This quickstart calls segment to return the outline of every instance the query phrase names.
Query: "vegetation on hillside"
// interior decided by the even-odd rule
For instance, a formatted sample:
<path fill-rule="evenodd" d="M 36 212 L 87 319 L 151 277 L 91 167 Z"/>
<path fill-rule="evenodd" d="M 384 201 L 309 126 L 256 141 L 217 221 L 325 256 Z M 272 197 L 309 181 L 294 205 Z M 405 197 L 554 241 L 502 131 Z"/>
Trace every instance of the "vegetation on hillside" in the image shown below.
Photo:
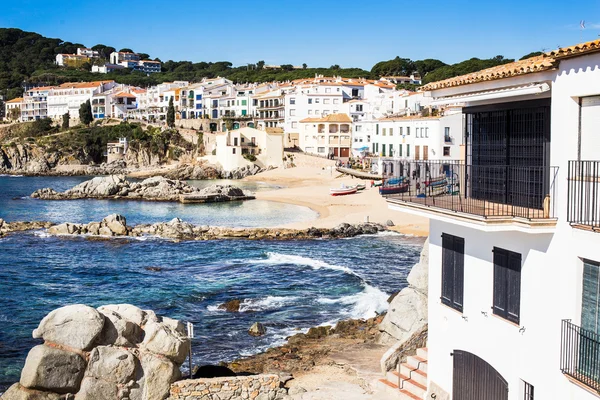
<path fill-rule="evenodd" d="M 76 53 L 77 47 L 85 47 L 81 44 L 65 42 L 59 39 L 46 38 L 36 33 L 28 32 L 12 28 L 0 28 L 0 93 L 10 99 L 21 96 L 23 82 L 46 85 L 57 85 L 65 82 L 103 80 L 114 80 L 121 83 L 145 87 L 168 81 L 181 80 L 196 82 L 204 78 L 225 77 L 237 83 L 279 81 L 283 81 L 313 77 L 317 74 L 328 76 L 340 76 L 348 78 L 365 78 L 376 79 L 382 76 L 419 74 L 425 83 L 436 81 L 513 61 L 500 56 L 489 59 L 473 58 L 450 66 L 437 59 L 412 60 L 407 58 L 396 57 L 392 60 L 377 62 L 370 71 L 358 68 L 342 68 L 338 65 L 333 65 L 328 68 L 310 68 L 304 63 L 301 69 L 296 69 L 290 64 L 281 65 L 281 69 L 264 69 L 265 62 L 261 61 L 251 64 L 234 67 L 231 62 L 224 61 L 214 62 L 167 61 L 162 63 L 162 72 L 148 75 L 141 72 L 125 69 L 102 75 L 90 73 L 91 65 L 86 63 L 78 68 L 65 68 L 54 65 L 55 57 L 57 53 Z M 106 62 L 114 48 L 103 44 L 97 44 L 91 48 L 100 52 L 101 58 L 91 61 L 96 64 Z M 145 58 L 150 58 L 150 54 L 140 53 Z M 530 57 L 538 53 L 531 53 L 524 57 Z M 128 48 L 120 50 L 132 51 Z"/>

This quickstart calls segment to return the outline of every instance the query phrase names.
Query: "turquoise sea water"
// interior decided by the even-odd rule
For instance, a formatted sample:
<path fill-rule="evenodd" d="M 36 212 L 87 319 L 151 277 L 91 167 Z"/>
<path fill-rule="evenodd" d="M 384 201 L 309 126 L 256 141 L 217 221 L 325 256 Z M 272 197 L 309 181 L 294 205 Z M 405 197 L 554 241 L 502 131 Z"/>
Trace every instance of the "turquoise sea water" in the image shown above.
<path fill-rule="evenodd" d="M 255 353 L 283 342 L 285 338 L 298 330 L 347 318 L 369 317 L 386 309 L 388 295 L 404 287 L 409 270 L 417 262 L 423 239 L 392 234 L 382 234 L 349 239 L 276 242 L 272 241 L 226 241 L 176 242 L 154 238 L 96 241 L 80 238 L 49 237 L 42 230 L 11 235 L 0 239 L 0 391 L 17 380 L 29 349 L 40 341 L 31 338 L 31 332 L 46 313 L 65 304 L 81 303 L 97 306 L 113 303 L 130 303 L 171 317 L 193 322 L 197 336 L 193 344 L 194 364 L 216 363 Z M 195 223 L 228 226 L 266 226 L 314 218 L 314 213 L 306 208 L 251 200 L 237 206 L 221 205 L 175 205 L 156 203 L 87 200 L 68 202 L 43 201 L 23 198 L 35 189 L 48 186 L 63 190 L 87 178 L 16 178 L 0 177 L 0 217 L 9 220 L 42 220 L 86 222 L 100 219 L 113 211 L 127 215 L 129 224 L 163 221 L 176 217 Z M 241 313 L 227 313 L 216 309 L 219 304 L 234 298 L 244 299 Z M 267 326 L 268 334 L 259 338 L 250 337 L 246 331 L 255 320 Z M 262 190 L 260 184 L 252 190 Z M 160 267 L 158 272 L 148 267 Z"/>

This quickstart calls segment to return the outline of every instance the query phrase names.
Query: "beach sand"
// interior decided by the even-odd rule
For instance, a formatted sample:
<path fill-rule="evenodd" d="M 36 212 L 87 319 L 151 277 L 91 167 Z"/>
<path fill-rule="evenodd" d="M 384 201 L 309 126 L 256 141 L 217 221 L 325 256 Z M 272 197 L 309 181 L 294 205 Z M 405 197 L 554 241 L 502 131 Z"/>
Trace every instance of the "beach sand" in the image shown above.
<path fill-rule="evenodd" d="M 280 227 L 299 229 L 305 229 L 310 227 L 325 228 L 332 228 L 342 223 L 361 223 L 366 221 L 385 224 L 390 219 L 395 225 L 389 228 L 400 233 L 421 236 L 427 236 L 429 223 L 428 219 L 410 214 L 390 210 L 384 198 L 379 195 L 378 188 L 369 186 L 371 182 L 339 174 L 334 168 L 326 167 L 306 166 L 286 169 L 280 168 L 264 172 L 257 175 L 245 178 L 246 181 L 257 181 L 284 187 L 280 189 L 256 192 L 257 199 L 288 203 L 309 207 L 320 214 L 318 219 L 304 222 L 288 224 Z M 329 188 L 339 188 L 343 184 L 349 186 L 361 183 L 367 185 L 366 189 L 355 194 L 342 196 L 330 196 Z"/>

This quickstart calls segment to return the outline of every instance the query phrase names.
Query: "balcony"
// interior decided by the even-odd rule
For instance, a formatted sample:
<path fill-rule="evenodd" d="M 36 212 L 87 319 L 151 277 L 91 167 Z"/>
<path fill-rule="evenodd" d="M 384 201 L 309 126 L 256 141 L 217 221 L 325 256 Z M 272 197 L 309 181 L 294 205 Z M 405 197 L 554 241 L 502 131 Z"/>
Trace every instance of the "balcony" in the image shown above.
<path fill-rule="evenodd" d="M 563 320 L 561 332 L 561 372 L 577 383 L 582 384 L 587 389 L 600 394 L 600 336 L 595 333 L 582 328 L 574 324 L 569 320 Z"/>
<path fill-rule="evenodd" d="M 600 232 L 600 161 L 569 161 L 568 168 L 568 209 L 567 220 L 573 227 Z"/>
<path fill-rule="evenodd" d="M 556 189 L 554 183 L 558 167 L 482 166 L 465 165 L 464 161 L 427 161 L 393 160 L 388 161 L 383 175 L 388 176 L 381 190 L 391 208 L 424 213 L 431 218 L 451 218 L 486 226 L 491 229 L 498 230 L 503 226 L 511 230 L 515 225 L 526 228 L 553 229 L 556 224 L 554 200 L 556 196 Z"/>

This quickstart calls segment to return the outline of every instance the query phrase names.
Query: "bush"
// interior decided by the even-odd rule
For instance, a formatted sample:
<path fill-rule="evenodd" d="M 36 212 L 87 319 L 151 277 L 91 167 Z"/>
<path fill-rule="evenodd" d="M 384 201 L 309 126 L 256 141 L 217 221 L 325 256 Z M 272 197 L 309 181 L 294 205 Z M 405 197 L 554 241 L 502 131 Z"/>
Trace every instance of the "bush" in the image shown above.
<path fill-rule="evenodd" d="M 253 162 L 257 159 L 255 155 L 248 153 L 244 154 L 243 153 L 243 157 L 247 160 L 251 162 Z"/>

